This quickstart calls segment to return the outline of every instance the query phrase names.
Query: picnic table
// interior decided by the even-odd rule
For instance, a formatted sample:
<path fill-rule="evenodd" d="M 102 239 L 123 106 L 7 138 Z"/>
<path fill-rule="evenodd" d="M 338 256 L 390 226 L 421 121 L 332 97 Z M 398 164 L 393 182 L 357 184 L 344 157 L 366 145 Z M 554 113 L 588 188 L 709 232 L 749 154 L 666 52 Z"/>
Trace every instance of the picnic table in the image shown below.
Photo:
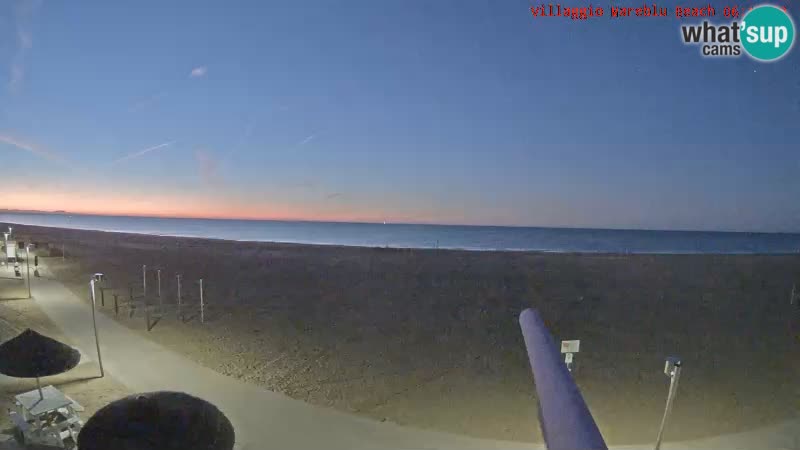
<path fill-rule="evenodd" d="M 76 413 L 83 410 L 82 406 L 51 385 L 41 388 L 41 397 L 38 389 L 15 396 L 14 408 L 9 410 L 10 418 L 20 432 L 24 445 L 39 445 L 70 449 L 74 449 L 77 444 L 77 436 L 84 423 Z"/>

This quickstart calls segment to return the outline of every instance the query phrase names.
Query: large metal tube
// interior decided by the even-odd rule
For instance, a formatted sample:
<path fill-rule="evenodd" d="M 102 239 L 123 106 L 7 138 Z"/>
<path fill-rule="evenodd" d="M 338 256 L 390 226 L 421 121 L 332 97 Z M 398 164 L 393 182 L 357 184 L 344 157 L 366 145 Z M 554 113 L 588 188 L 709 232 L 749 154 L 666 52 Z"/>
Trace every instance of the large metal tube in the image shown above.
<path fill-rule="evenodd" d="M 534 378 L 539 406 L 539 421 L 545 443 L 549 450 L 574 450 L 579 449 L 606 450 L 607 446 L 579 390 L 566 366 L 552 337 L 537 312 L 532 309 L 526 309 L 521 314 L 519 320 Z"/>

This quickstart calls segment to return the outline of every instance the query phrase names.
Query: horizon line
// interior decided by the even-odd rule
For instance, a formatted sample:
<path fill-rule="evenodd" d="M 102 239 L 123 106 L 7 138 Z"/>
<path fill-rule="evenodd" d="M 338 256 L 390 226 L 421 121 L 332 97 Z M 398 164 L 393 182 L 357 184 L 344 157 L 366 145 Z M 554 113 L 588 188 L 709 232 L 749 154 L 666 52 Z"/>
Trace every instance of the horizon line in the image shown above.
<path fill-rule="evenodd" d="M 221 217 L 195 216 L 188 215 L 182 216 L 176 216 L 152 214 L 138 214 L 132 213 L 110 214 L 83 212 L 74 212 L 62 210 L 49 211 L 43 210 L 21 210 L 0 208 L 0 214 L 27 214 L 92 216 L 125 218 L 195 220 L 271 222 L 331 223 L 338 224 L 400 225 L 436 226 L 449 227 L 520 228 L 588 230 L 648 232 L 703 233 L 756 234 L 787 234 L 791 235 L 800 234 L 800 230 L 794 231 L 765 231 L 713 229 L 670 229 L 648 228 L 605 227 L 570 226 L 516 225 L 503 225 L 469 224 L 403 221 L 399 222 L 359 220 L 319 220 L 287 217 L 283 218 Z"/>

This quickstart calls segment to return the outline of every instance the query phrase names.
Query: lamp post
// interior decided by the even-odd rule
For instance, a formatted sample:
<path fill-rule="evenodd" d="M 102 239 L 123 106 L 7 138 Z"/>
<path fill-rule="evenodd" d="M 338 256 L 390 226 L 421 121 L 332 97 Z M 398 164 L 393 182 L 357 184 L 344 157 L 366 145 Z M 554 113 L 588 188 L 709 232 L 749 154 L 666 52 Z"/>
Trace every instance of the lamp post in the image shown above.
<path fill-rule="evenodd" d="M 28 296 L 29 300 L 32 297 L 31 292 L 30 268 L 30 251 L 31 244 L 29 243 L 25 245 L 26 255 L 26 260 L 27 278 Z"/>
<path fill-rule="evenodd" d="M 147 267 L 146 265 L 142 265 L 143 283 L 143 296 L 145 296 L 146 298 L 147 293 L 146 274 Z"/>
<path fill-rule="evenodd" d="M 95 273 L 90 280 L 90 286 L 92 301 L 92 315 L 95 338 L 96 342 L 96 346 L 98 361 L 100 369 L 100 378 L 104 377 L 104 372 L 100 348 L 98 331 L 96 321 L 96 307 L 95 284 L 97 282 L 102 282 L 105 276 L 101 273 Z"/>
<path fill-rule="evenodd" d="M 668 357 L 666 360 L 664 372 L 670 379 L 670 384 L 664 415 L 660 427 L 655 446 L 655 450 L 660 450 L 666 424 L 673 408 L 673 404 L 677 390 L 682 366 L 681 360 L 677 357 Z"/>

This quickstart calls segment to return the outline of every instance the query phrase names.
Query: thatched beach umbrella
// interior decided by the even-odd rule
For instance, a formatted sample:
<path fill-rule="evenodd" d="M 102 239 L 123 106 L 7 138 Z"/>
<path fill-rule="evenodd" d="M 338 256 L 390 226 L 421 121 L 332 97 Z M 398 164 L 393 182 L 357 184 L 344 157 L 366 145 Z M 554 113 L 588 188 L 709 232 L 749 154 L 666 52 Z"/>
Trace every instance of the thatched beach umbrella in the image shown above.
<path fill-rule="evenodd" d="M 54 339 L 42 335 L 30 329 L 26 329 L 22 333 L 0 345 L 0 373 L 13 377 L 24 378 L 36 378 L 39 392 L 42 398 L 42 394 L 39 377 L 59 374 L 75 368 L 80 360 L 80 353 L 75 349 Z"/>
<path fill-rule="evenodd" d="M 236 436 L 232 424 L 222 412 L 212 404 L 202 399 L 181 392 L 161 391 L 133 395 L 113 402 L 100 409 L 86 422 L 78 437 L 78 450 L 182 450 L 186 449 L 201 450 L 232 450 Z"/>

